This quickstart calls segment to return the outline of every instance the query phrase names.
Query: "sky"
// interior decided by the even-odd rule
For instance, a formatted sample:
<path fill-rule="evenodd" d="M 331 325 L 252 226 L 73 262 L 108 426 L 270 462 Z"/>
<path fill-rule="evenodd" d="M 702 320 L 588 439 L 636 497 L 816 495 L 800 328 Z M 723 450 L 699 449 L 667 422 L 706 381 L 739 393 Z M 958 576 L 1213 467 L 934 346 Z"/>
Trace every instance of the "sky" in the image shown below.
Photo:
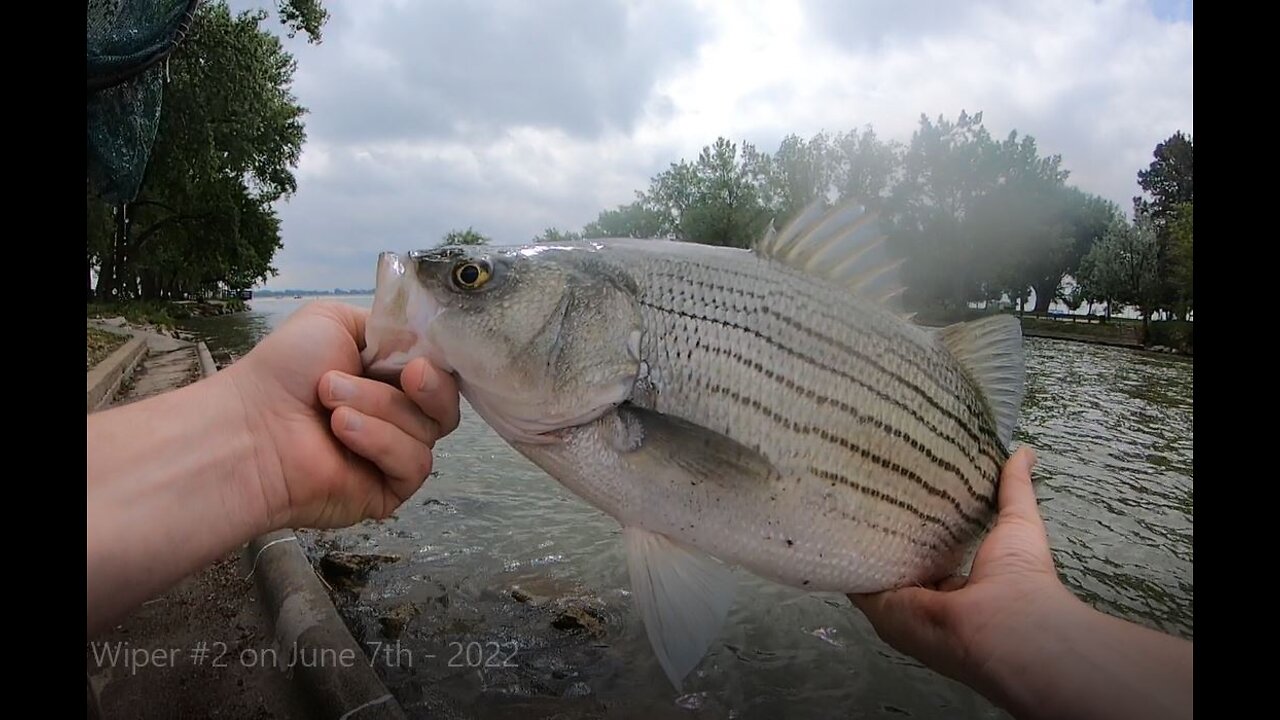
<path fill-rule="evenodd" d="M 642 0 L 325 0 L 330 16 L 319 45 L 285 39 L 298 64 L 292 93 L 308 112 L 296 194 L 279 203 L 284 247 L 274 261 L 279 272 L 265 288 L 372 288 L 378 252 L 432 247 L 449 230 L 471 227 L 501 243 L 526 242 L 548 227 L 578 231 L 605 209 L 631 202 L 656 174 L 722 136 L 772 153 L 787 134 L 810 136 L 872 126 L 879 138 L 908 143 L 922 116 L 955 120 L 962 111 L 983 113 L 984 126 L 998 139 L 1013 131 L 1035 137 L 1042 156 L 1060 154 L 1071 184 L 1131 208 L 1138 171 L 1150 164 L 1155 146 L 1179 130 L 1192 135 L 1192 3 L 1166 0 L 917 0 L 813 0 L 742 2 Z M 275 7 L 274 0 L 229 0 L 233 10 Z M 282 32 L 273 14 L 266 27 Z"/>

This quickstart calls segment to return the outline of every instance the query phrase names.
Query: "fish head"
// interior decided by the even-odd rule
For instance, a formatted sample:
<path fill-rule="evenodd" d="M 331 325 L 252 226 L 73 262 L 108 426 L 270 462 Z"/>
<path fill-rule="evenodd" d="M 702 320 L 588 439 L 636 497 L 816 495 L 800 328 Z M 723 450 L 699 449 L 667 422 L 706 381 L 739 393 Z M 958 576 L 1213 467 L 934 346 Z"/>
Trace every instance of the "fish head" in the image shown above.
<path fill-rule="evenodd" d="M 468 246 L 380 255 L 373 307 L 366 324 L 366 346 L 361 357 L 369 376 L 391 379 L 416 357 L 426 357 L 433 365 L 456 376 L 462 394 L 489 425 L 508 441 L 532 443 L 553 442 L 552 432 L 594 420 L 629 397 L 639 372 L 640 318 L 633 291 L 613 273 L 595 271 L 589 256 L 594 248 L 530 245 L 506 247 Z"/>

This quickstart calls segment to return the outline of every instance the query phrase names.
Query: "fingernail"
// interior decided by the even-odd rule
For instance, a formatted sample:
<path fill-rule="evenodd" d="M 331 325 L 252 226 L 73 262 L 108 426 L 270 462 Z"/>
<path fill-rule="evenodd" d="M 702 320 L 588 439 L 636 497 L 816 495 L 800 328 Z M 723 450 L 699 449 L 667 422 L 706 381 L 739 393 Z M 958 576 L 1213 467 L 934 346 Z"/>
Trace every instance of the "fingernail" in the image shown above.
<path fill-rule="evenodd" d="M 336 375 L 331 377 L 329 386 L 331 399 L 335 401 L 343 401 L 348 400 L 355 395 L 355 388 L 354 384 L 345 378 Z"/>
<path fill-rule="evenodd" d="M 424 364 L 424 369 L 419 390 L 423 392 L 430 392 L 435 390 L 439 384 L 439 379 L 435 370 L 430 364 Z"/>
<path fill-rule="evenodd" d="M 362 427 L 363 421 L 363 417 L 357 412 L 349 409 L 346 413 L 346 419 L 344 425 L 345 429 L 349 431 L 357 431 Z"/>

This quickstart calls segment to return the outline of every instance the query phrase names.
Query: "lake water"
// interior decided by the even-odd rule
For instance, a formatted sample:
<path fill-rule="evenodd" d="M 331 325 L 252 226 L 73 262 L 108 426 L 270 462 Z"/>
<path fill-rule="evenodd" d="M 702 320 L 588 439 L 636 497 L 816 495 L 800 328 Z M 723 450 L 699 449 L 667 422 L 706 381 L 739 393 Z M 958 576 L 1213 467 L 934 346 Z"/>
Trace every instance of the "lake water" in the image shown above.
<path fill-rule="evenodd" d="M 390 520 L 332 532 L 302 534 L 313 553 L 336 549 L 399 554 L 403 560 L 382 567 L 359 592 L 337 597 L 353 633 L 372 649 L 408 650 L 394 662 L 374 662 L 389 687 L 413 717 L 790 717 L 1003 717 L 980 697 L 887 647 L 844 597 L 804 593 L 749 579 L 743 582 L 728 625 L 679 694 L 667 684 L 627 595 L 627 577 L 617 524 L 578 499 L 517 454 L 465 407 L 462 426 L 437 446 L 436 476 Z M 1192 403 L 1193 363 L 1183 359 L 1093 345 L 1027 338 L 1029 385 L 1017 439 L 1038 449 L 1038 494 L 1060 571 L 1071 590 L 1100 609 L 1187 638 L 1193 637 L 1193 470 Z M 187 327 L 204 337 L 216 356 L 242 355 L 306 300 L 258 299 L 247 313 L 193 321 Z M 510 591 L 517 586 L 554 598 L 571 598 L 600 622 L 600 634 L 563 629 L 562 607 L 515 601 Z M 387 618 L 408 618 L 401 635 L 388 639 Z M 371 297 L 352 297 L 339 300 L 369 308 Z"/>

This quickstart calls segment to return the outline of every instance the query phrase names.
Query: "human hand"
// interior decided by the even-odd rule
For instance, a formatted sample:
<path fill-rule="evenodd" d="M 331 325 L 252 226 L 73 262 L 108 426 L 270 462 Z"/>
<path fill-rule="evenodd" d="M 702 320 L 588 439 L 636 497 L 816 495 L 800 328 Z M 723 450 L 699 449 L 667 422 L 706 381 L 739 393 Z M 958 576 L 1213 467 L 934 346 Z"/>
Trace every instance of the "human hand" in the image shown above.
<path fill-rule="evenodd" d="M 1023 446 L 1007 461 L 1000 480 L 998 520 L 976 554 L 969 577 L 952 576 L 931 587 L 911 587 L 869 595 L 849 595 L 850 599 L 866 615 L 882 639 L 900 651 L 914 657 L 940 673 L 982 690 L 991 686 L 985 670 L 1004 653 L 1006 643 L 1026 642 L 1027 633 L 1035 633 L 1039 624 L 1083 606 L 1061 583 L 1055 569 L 1044 524 L 1038 510 L 1030 475 L 1036 457 L 1031 449 Z"/>
<path fill-rule="evenodd" d="M 319 302 L 304 306 L 240 360 L 222 372 L 239 393 L 254 446 L 256 473 L 245 480 L 260 493 L 265 526 L 272 529 L 287 527 L 344 527 L 368 518 L 385 519 L 421 486 L 432 470 L 434 442 L 455 430 L 459 421 L 458 389 L 453 378 L 419 358 L 405 367 L 400 376 L 401 389 L 362 376 L 361 354 L 368 311 L 345 303 Z"/>

